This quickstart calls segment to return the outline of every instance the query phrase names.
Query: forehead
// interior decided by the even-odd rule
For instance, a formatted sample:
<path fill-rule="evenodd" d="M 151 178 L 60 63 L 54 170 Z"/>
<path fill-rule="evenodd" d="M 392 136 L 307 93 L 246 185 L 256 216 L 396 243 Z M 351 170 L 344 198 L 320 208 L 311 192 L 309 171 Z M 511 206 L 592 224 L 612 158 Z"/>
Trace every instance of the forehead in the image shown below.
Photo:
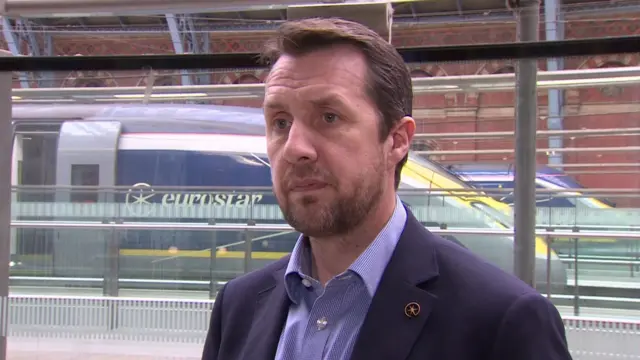
<path fill-rule="evenodd" d="M 337 97 L 350 98 L 365 96 L 367 81 L 367 64 L 364 55 L 355 47 L 347 45 L 338 45 L 316 50 L 299 56 L 283 55 L 274 65 L 266 82 L 266 101 L 285 96 L 290 100 L 299 97 L 306 98 L 332 94 Z"/>

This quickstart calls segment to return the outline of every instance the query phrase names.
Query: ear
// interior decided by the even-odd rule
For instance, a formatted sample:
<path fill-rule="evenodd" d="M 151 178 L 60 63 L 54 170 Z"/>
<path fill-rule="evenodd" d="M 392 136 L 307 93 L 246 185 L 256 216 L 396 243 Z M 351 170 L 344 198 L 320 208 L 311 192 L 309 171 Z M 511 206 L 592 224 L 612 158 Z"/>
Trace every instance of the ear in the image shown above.
<path fill-rule="evenodd" d="M 393 166 L 393 167 L 404 158 L 408 152 L 417 127 L 415 121 L 412 117 L 405 116 L 393 127 L 390 133 L 391 146 L 389 155 L 389 159 Z"/>

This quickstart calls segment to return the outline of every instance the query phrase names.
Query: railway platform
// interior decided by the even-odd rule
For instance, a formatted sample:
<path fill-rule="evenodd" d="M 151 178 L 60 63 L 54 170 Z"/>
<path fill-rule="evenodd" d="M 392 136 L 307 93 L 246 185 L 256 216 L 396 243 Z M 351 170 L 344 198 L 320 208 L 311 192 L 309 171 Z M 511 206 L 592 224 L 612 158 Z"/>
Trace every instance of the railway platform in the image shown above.
<path fill-rule="evenodd" d="M 8 360 L 199 360 L 203 345 L 202 341 L 188 343 L 172 342 L 90 339 L 78 339 L 23 337 L 14 336 L 8 338 Z M 609 321 L 596 318 L 570 319 L 564 318 L 567 329 L 567 337 L 574 360 L 588 360 L 617 358 L 636 359 L 640 358 L 640 322 Z M 598 314 L 597 310 L 592 310 L 592 314 Z M 605 310 L 601 315 L 609 315 Z"/>
<path fill-rule="evenodd" d="M 213 301 L 209 299 L 206 292 L 183 291 L 123 290 L 120 297 L 105 297 L 97 293 L 96 289 L 83 289 L 44 287 L 13 287 L 10 299 L 10 311 L 8 345 L 8 360 L 130 360 L 147 360 L 200 359 Z M 640 310 L 608 308 L 580 307 L 580 316 L 575 316 L 573 306 L 557 305 L 564 320 L 568 342 L 574 359 L 588 360 L 617 358 L 640 359 Z"/>

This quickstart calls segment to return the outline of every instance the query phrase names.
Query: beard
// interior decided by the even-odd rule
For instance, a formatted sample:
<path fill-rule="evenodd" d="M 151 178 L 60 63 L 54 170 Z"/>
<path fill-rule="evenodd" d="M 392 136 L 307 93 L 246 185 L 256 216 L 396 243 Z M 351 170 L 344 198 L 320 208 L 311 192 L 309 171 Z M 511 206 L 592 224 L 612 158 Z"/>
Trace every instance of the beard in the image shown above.
<path fill-rule="evenodd" d="M 383 193 L 384 175 L 383 159 L 378 157 L 375 164 L 359 174 L 355 181 L 351 183 L 347 193 L 338 187 L 339 181 L 328 181 L 327 187 L 333 187 L 335 191 L 333 196 L 324 197 L 316 195 L 307 195 L 294 199 L 286 192 L 282 194 L 276 194 L 280 208 L 286 221 L 297 231 L 309 237 L 326 237 L 347 234 L 362 224 L 369 213 L 378 205 Z M 304 165 L 293 169 L 288 175 L 301 177 L 315 175 L 314 177 L 329 180 L 335 179 L 315 169 L 310 165 Z M 325 176 L 317 176 L 318 173 Z"/>

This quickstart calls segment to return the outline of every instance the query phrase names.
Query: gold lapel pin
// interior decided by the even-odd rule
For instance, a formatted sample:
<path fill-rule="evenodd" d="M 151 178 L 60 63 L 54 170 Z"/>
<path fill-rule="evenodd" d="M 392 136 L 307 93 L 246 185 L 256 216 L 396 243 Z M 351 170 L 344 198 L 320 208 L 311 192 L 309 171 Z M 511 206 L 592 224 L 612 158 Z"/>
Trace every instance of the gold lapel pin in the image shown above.
<path fill-rule="evenodd" d="M 417 302 L 412 302 L 408 304 L 405 307 L 404 311 L 406 316 L 410 318 L 414 318 L 418 316 L 420 312 L 420 306 Z"/>

